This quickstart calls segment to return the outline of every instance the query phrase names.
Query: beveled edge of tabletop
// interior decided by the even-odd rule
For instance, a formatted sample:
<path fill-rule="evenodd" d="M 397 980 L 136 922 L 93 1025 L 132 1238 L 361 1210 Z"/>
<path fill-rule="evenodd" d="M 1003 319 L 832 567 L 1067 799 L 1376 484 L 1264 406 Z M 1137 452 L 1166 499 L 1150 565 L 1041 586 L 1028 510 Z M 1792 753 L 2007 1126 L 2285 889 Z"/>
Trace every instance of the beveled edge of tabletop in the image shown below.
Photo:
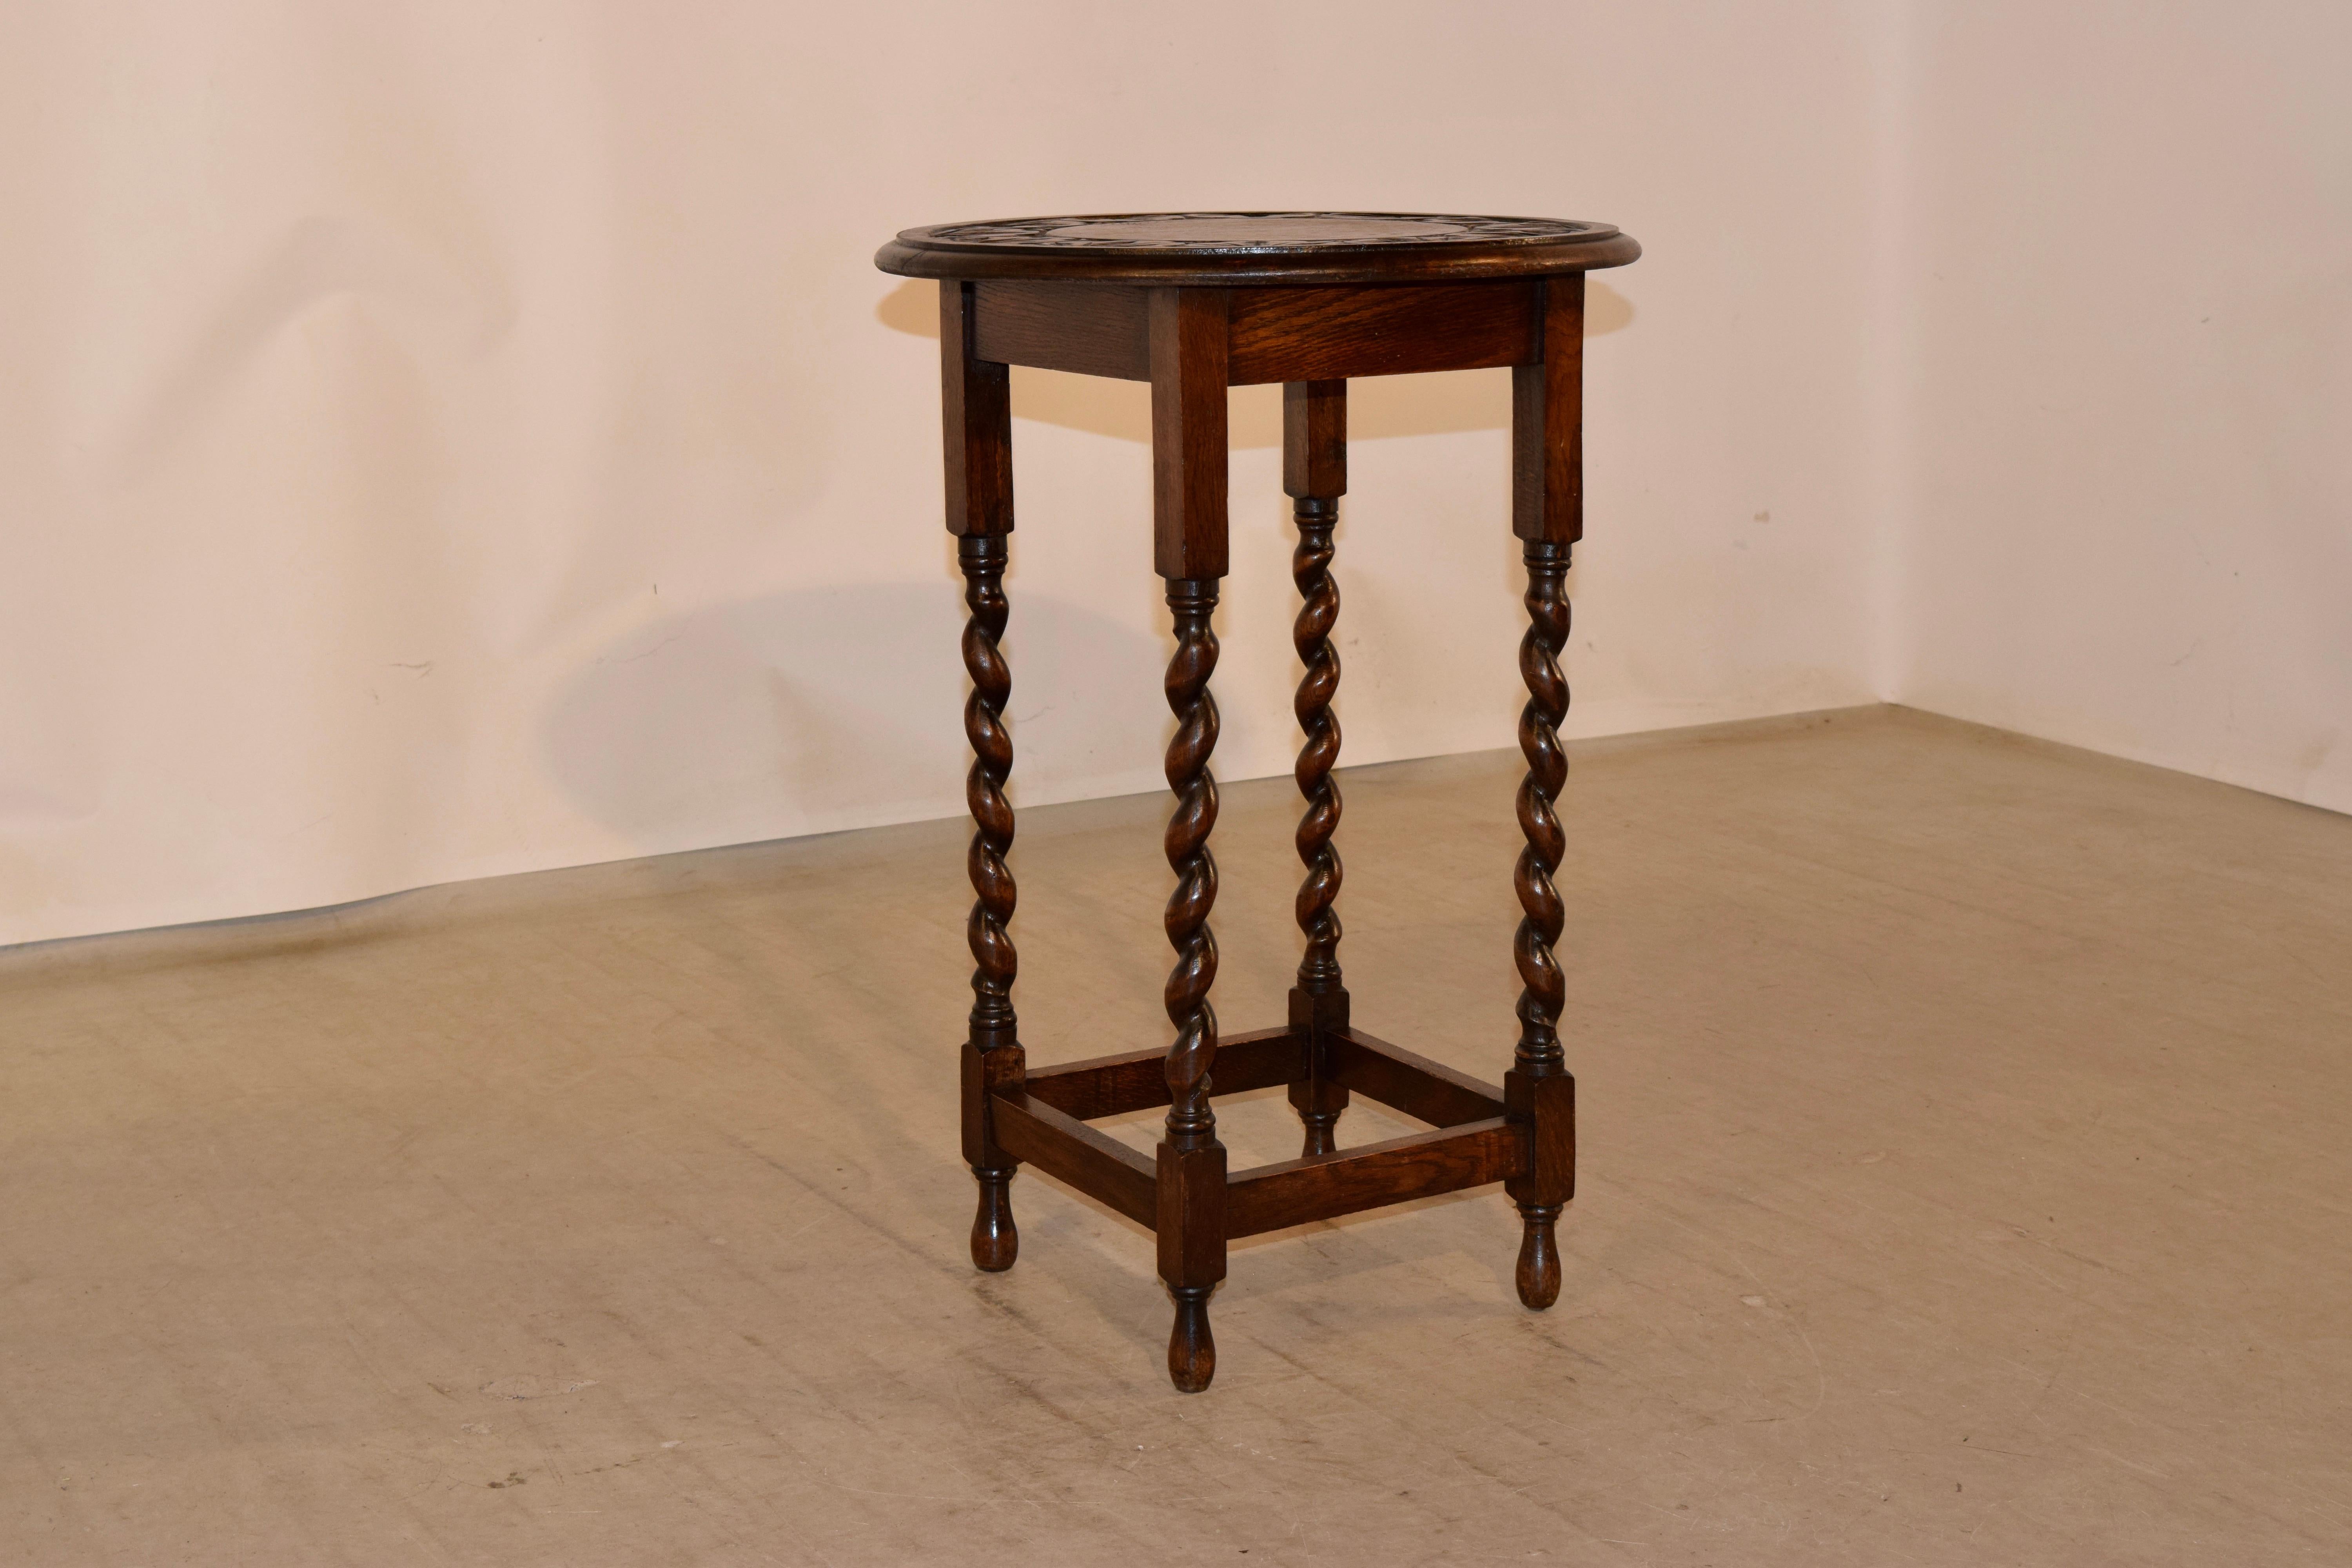
<path fill-rule="evenodd" d="M 1583 232 L 1529 239 L 1360 244 L 1294 250 L 1243 249 L 1221 251 L 1139 247 L 1080 248 L 958 242 L 935 237 L 939 232 L 978 226 L 948 224 L 905 230 L 876 253 L 874 265 L 887 273 L 913 278 L 960 279 L 1017 279 L 1159 284 L 1168 286 L 1391 283 L 1519 278 L 1594 270 L 1627 265 L 1643 254 L 1638 241 L 1610 226 L 1595 224 Z"/>

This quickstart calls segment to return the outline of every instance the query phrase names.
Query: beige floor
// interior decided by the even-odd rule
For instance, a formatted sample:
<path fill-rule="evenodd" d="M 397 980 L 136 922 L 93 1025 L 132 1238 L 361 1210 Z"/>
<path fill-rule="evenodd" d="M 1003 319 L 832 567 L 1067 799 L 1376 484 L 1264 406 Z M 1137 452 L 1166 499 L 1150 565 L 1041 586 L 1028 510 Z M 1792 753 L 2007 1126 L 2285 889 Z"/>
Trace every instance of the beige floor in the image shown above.
<path fill-rule="evenodd" d="M 1531 1316 L 1511 1299 L 1515 1215 L 1492 1190 L 1241 1244 L 1214 1310 L 1221 1373 L 1209 1394 L 1175 1396 L 1160 1371 L 1168 1312 L 1144 1232 L 1034 1175 L 1016 1183 L 1022 1263 L 985 1279 L 964 1261 L 971 1184 L 955 1158 L 952 1051 L 962 1007 L 961 829 L 939 824 L 433 890 L 344 911 L 0 954 L 0 1561 L 42 1564 L 1421 1563 L 1522 1561 L 1604 1564 L 2346 1563 L 2352 1554 L 2352 821 L 2195 780 L 1883 710 L 1584 751 L 1570 790 L 1570 1045 L 1583 1106 L 1584 1165 L 1559 1306 Z M 1509 755 L 1367 769 L 1349 777 L 1347 955 L 1366 1026 L 1469 1069 L 1498 1073 L 1511 1039 Z M 1160 1038 L 1158 800 L 1034 812 L 1019 849 L 1025 1034 L 1039 1062 Z M 1221 1011 L 1233 1029 L 1276 1020 L 1290 963 L 1286 783 L 1227 792 Z M 1287 1109 L 1267 1094 L 1223 1102 L 1238 1163 L 1296 1152 Z M 1402 1125 L 1365 1110 L 1342 1124 L 1359 1141 Z"/>

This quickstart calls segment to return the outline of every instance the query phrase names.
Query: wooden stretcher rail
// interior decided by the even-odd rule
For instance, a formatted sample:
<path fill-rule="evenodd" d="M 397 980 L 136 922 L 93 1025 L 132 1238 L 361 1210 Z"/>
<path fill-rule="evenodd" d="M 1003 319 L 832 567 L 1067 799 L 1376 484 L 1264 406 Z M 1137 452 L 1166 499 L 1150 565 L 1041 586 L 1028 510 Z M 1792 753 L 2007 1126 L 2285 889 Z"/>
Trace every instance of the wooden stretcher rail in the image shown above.
<path fill-rule="evenodd" d="M 1024 1085 L 1029 1095 L 1082 1121 L 1128 1114 L 1171 1103 L 1165 1075 L 1165 1046 L 1027 1070 Z M 1308 1076 L 1304 1047 L 1286 1026 L 1229 1037 L 1221 1040 L 1210 1070 L 1214 1094 L 1224 1095 L 1297 1081 Z"/>
<path fill-rule="evenodd" d="M 1229 1181 L 1226 1201 L 1227 1235 L 1241 1237 L 1488 1184 L 1522 1173 L 1528 1161 L 1527 1130 L 1497 1118 L 1407 1136 L 1333 1154 L 1319 1155 L 1237 1173 Z"/>
<path fill-rule="evenodd" d="M 1351 1090 L 1438 1127 L 1456 1126 L 1504 1115 L 1507 1110 L 1501 1090 L 1443 1065 L 1350 1027 L 1331 1038 L 1328 1058 L 1332 1078 Z"/>
<path fill-rule="evenodd" d="M 1152 1160 L 1044 1101 L 1013 1089 L 996 1091 L 992 1108 L 995 1142 L 1005 1152 L 1086 1193 L 1146 1226 L 1155 1226 L 1157 1218 L 1156 1170 Z"/>

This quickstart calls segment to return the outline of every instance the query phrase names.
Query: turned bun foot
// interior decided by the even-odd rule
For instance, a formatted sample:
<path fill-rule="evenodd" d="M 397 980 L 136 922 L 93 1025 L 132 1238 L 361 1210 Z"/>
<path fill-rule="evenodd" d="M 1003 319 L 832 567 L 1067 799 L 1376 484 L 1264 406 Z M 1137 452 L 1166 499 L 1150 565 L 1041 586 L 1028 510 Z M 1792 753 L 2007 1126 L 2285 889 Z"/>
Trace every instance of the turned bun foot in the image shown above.
<path fill-rule="evenodd" d="M 1336 1152 L 1335 1131 L 1339 1112 L 1322 1113 L 1302 1113 L 1301 1119 L 1304 1130 L 1302 1158 Z"/>
<path fill-rule="evenodd" d="M 1523 1239 L 1515 1275 L 1518 1296 L 1525 1307 L 1538 1310 L 1549 1308 L 1558 1299 L 1561 1282 L 1561 1272 L 1554 1226 L 1562 1207 L 1559 1205 L 1520 1205 L 1524 1224 Z"/>
<path fill-rule="evenodd" d="M 978 1204 L 971 1236 L 971 1257 L 976 1267 L 985 1272 L 1000 1272 L 1011 1268 L 1018 1255 L 1018 1234 L 1009 1201 L 1009 1185 L 1013 1171 L 974 1170 L 979 1187 Z"/>
<path fill-rule="evenodd" d="M 1215 1372 L 1215 1349 L 1210 1328 L 1207 1307 L 1212 1287 L 1171 1287 L 1169 1291 L 1176 1306 L 1168 1354 L 1169 1373 L 1177 1391 L 1191 1394 L 1207 1390 Z"/>

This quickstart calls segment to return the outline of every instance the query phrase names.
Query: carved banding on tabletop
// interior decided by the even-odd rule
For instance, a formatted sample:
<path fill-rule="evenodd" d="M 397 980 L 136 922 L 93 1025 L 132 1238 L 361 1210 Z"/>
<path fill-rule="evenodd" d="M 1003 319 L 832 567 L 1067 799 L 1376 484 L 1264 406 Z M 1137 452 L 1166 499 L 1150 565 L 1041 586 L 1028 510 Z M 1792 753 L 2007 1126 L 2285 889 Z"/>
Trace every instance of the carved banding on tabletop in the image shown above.
<path fill-rule="evenodd" d="M 1607 223 L 1522 217 L 1301 211 L 1087 215 L 958 223 L 908 229 L 877 253 L 876 263 L 883 271 L 918 278 L 1059 278 L 1162 283 L 1333 282 L 1355 283 L 1538 276 L 1627 265 L 1640 255 L 1639 244 Z"/>

